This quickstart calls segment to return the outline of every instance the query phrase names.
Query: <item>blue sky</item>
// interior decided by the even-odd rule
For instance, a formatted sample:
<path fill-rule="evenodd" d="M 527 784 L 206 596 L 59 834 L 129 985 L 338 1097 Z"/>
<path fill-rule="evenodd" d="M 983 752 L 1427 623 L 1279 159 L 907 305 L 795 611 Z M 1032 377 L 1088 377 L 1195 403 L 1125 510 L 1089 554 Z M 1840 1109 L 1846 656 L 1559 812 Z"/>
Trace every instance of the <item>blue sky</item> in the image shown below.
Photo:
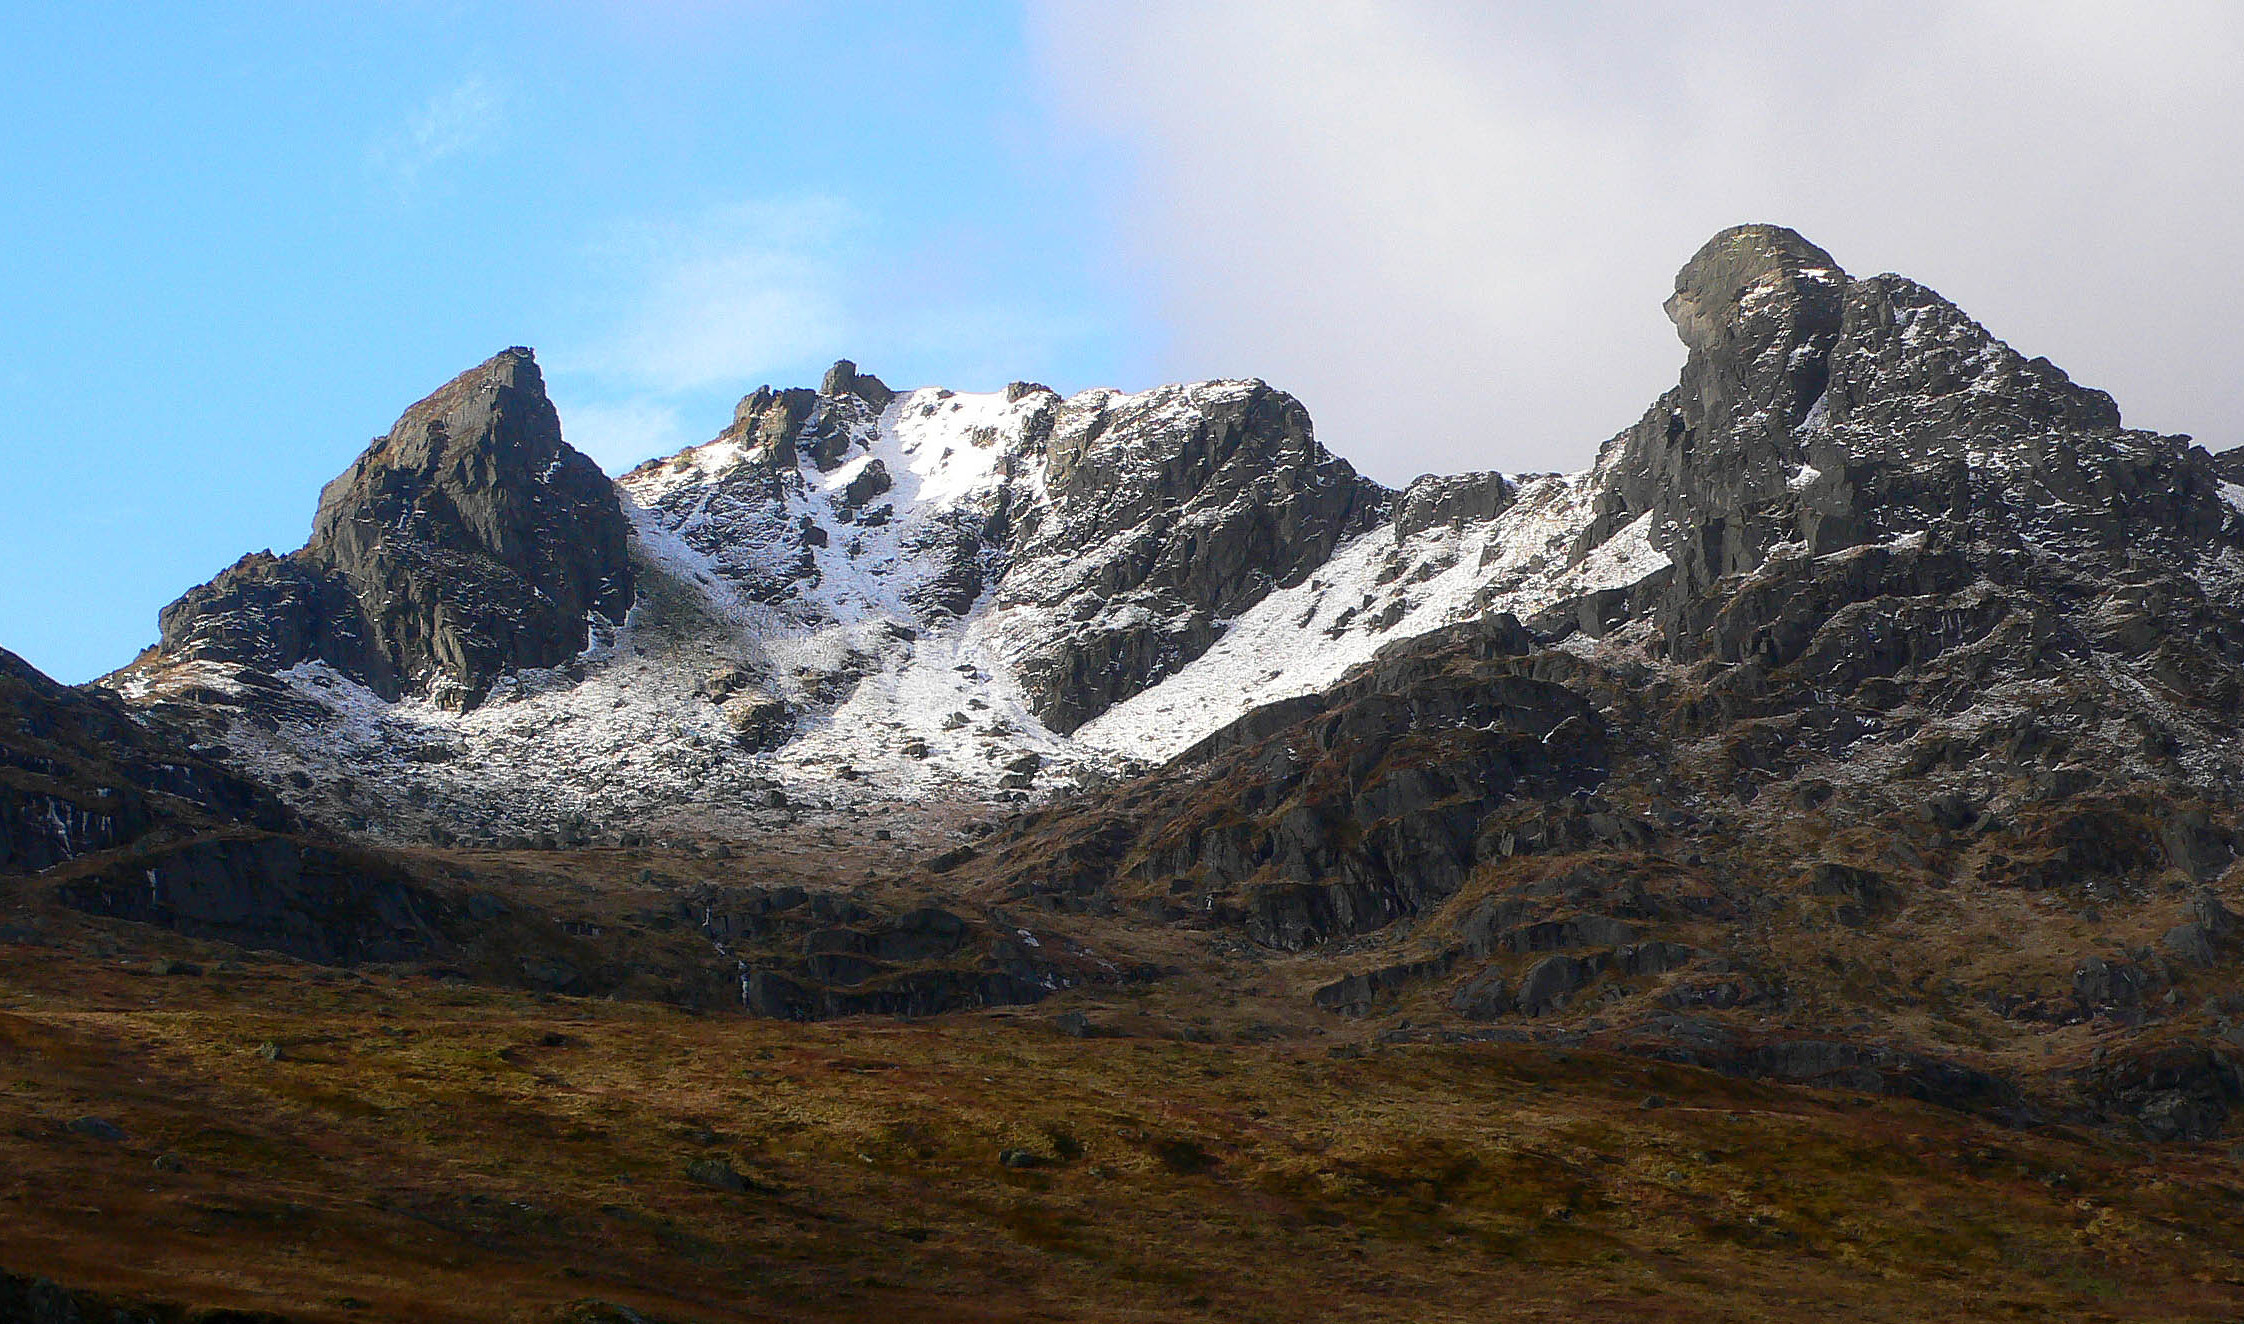
<path fill-rule="evenodd" d="M 1063 389 L 1255 374 L 1299 395 L 1328 446 L 1391 485 L 1423 472 L 1576 468 L 1672 381 L 1682 353 L 1658 308 L 1677 267 L 1716 229 L 1749 219 L 1794 225 L 1856 272 L 1906 271 L 1954 299 L 2011 343 L 2115 394 L 2132 425 L 2190 433 L 2215 450 L 2244 441 L 2244 30 L 2235 0 L 1738 0 L 1691 6 L 1633 0 L 993 0 L 987 3 L 59 4 L 0 4 L 0 644 L 70 682 L 104 673 L 154 639 L 157 608 L 250 550 L 301 546 L 319 489 L 416 398 L 506 345 L 536 347 L 570 438 L 611 470 L 710 437 L 756 384 L 808 384 L 841 355 L 897 384 L 989 389 L 1026 377 Z"/>
<path fill-rule="evenodd" d="M 1032 369 L 1067 387 L 1143 376 L 1157 335 L 1104 255 L 1104 201 L 1118 162 L 1044 131 L 1019 15 L 1008 8 L 805 3 L 755 6 L 397 4 L 393 5 L 11 6 L 0 24 L 1 242 L 13 257 L 0 271 L 1 643 L 70 681 L 119 665 L 153 636 L 156 609 L 249 549 L 301 545 L 318 489 L 420 394 L 509 344 L 537 346 L 571 438 L 612 469 L 711 436 L 758 382 L 807 383 L 845 354 L 894 379 L 992 387 Z"/>

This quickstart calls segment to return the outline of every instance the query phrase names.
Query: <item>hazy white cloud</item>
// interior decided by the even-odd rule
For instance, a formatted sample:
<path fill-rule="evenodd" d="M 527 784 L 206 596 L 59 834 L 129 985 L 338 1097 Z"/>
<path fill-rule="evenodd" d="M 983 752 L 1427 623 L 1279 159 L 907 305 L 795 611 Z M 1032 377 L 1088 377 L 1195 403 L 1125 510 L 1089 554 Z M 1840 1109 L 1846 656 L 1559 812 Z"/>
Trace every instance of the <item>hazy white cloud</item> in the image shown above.
<path fill-rule="evenodd" d="M 2244 443 L 2244 229 L 2231 220 L 2244 200 L 2244 10 L 2223 0 L 2123 4 L 2052 0 L 1678 6 L 1608 3 L 1564 5 L 1150 0 L 1124 7 L 1050 0 L 1035 7 L 1035 47 L 1064 126 L 1120 142 L 1141 176 L 1124 222 L 1132 261 L 1159 290 L 1174 375 L 1259 374 L 1303 397 L 1333 447 L 1389 482 L 1429 469 L 1574 467 L 1670 383 L 1682 352 L 1659 309 L 1677 267 L 1716 229 L 1750 219 L 1794 225 L 1859 274 L 1900 269 L 1943 291 L 2015 344 L 2115 393 L 2133 424 L 2194 432 L 2210 446 Z"/>
<path fill-rule="evenodd" d="M 673 453 L 707 438 L 690 433 L 675 406 L 644 398 L 574 401 L 565 388 L 555 388 L 556 406 L 562 416 L 565 439 L 612 474 L 622 473 L 646 458 Z"/>
<path fill-rule="evenodd" d="M 448 162 L 465 157 L 492 142 L 502 128 L 506 105 L 501 89 L 479 74 L 472 74 L 430 98 L 392 132 L 375 141 L 368 149 L 369 166 L 401 193 L 411 193 L 431 171 Z"/>
<path fill-rule="evenodd" d="M 590 356 L 608 374 L 648 391 L 679 392 L 745 378 L 802 360 L 843 339 L 848 321 L 848 254 L 860 223 L 852 209 L 835 199 L 813 196 L 730 206 L 683 224 L 636 227 L 608 245 L 609 264 L 622 276 L 625 307 L 610 344 L 597 347 Z"/>
<path fill-rule="evenodd" d="M 712 436 L 730 421 L 730 401 L 761 384 L 814 385 L 827 363 L 848 356 L 900 388 L 928 383 L 989 390 L 1051 359 L 1054 345 L 1097 333 L 1084 319 L 1048 311 L 1037 299 L 1014 300 L 992 292 L 989 271 L 944 246 L 885 245 L 875 217 L 834 196 L 805 195 L 737 203 L 685 220 L 634 224 L 611 233 L 589 254 L 586 334 L 543 355 L 569 438 L 611 472 Z"/>

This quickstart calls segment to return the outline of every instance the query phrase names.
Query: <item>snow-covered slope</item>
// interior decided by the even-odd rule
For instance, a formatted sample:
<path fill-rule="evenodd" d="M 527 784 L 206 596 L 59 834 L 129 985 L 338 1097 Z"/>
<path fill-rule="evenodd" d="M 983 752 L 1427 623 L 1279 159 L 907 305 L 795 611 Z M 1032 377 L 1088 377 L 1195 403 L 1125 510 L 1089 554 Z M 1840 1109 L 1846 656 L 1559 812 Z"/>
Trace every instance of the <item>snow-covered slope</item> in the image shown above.
<path fill-rule="evenodd" d="M 1256 706 L 1325 689 L 1385 646 L 1466 620 L 1504 611 L 1525 617 L 1573 597 L 1636 584 L 1669 565 L 1669 558 L 1651 545 L 1649 512 L 1577 558 L 1569 550 L 1591 522 L 1588 496 L 1597 486 L 1595 471 L 1569 476 L 1540 476 L 1522 481 L 1511 504 L 1490 518 L 1434 526 L 1406 536 L 1391 522 L 1348 542 L 1304 583 L 1271 594 L 1232 622 L 1214 647 L 1167 681 L 1116 706 L 1075 733 L 1089 746 L 1154 761 L 1173 757 Z"/>
<path fill-rule="evenodd" d="M 1025 382 L 991 394 L 893 390 L 842 362 L 817 390 L 759 388 L 713 441 L 631 471 L 612 485 L 630 564 L 596 580 L 632 586 L 628 611 L 587 614 L 581 653 L 560 665 L 465 673 L 476 685 L 367 670 L 351 622 L 420 619 L 374 609 L 410 589 L 444 627 L 458 597 L 384 579 L 389 567 L 444 566 L 463 549 L 424 537 L 401 562 L 383 525 L 352 503 L 362 488 L 411 513 L 437 498 L 378 444 L 321 516 L 367 543 L 349 579 L 304 580 L 301 558 L 265 558 L 167 612 L 168 644 L 110 680 L 127 698 L 170 707 L 310 813 L 392 834 L 504 839 L 720 836 L 752 831 L 775 816 L 913 804 L 949 814 L 1060 790 L 1178 755 L 1262 704 L 1321 691 L 1400 642 L 1501 612 L 1538 624 L 1546 640 L 1623 623 L 1646 664 L 1720 688 L 1724 667 L 1808 664 L 1851 682 L 1918 665 L 1985 631 L 2032 631 L 2041 658 L 2110 654 L 2182 674 L 2181 635 L 2227 643 L 2242 518 L 2221 498 L 2222 473 L 2186 440 L 2124 430 L 2109 398 L 2009 349 L 1939 296 L 1899 277 L 1848 278 L 1813 244 L 1772 226 L 1721 234 L 1685 266 L 1668 307 L 1690 352 L 1680 382 L 1576 476 L 1465 474 L 1384 490 L 1322 448 L 1299 402 L 1253 379 L 1061 395 Z M 493 510 L 539 509 L 540 492 L 490 491 Z M 543 391 L 524 350 L 505 360 L 521 393 Z M 2048 612 L 2035 593 L 2093 604 Z"/>
<path fill-rule="evenodd" d="M 582 654 L 565 666 L 503 675 L 478 706 L 461 713 L 423 693 L 389 701 L 318 658 L 268 673 L 207 658 L 148 658 L 112 682 L 136 701 L 202 707 L 215 743 L 315 812 L 372 831 L 478 840 L 681 838 L 751 831 L 779 816 L 889 802 L 964 806 L 1079 785 L 1170 755 L 1262 702 L 1323 687 L 1382 646 L 1486 610 L 1530 611 L 1572 595 L 1635 581 L 1665 564 L 1639 520 L 1580 557 L 1570 551 L 1589 521 L 1591 476 L 1430 481 L 1487 487 L 1479 503 L 1385 493 L 1321 449 L 1297 403 L 1257 381 L 1059 395 L 1025 383 L 988 395 L 926 389 L 894 394 L 851 369 L 821 392 L 757 392 L 719 437 L 618 479 L 638 594 L 621 621 L 590 621 Z"/>

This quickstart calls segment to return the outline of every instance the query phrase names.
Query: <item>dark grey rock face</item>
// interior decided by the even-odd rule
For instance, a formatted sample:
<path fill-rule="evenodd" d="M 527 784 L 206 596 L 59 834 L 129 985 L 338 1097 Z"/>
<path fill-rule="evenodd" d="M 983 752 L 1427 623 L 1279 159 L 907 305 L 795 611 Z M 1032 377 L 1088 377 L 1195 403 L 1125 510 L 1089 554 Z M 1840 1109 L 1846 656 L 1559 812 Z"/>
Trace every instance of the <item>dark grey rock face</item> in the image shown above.
<path fill-rule="evenodd" d="M 1418 982 L 1447 973 L 1456 958 L 1451 954 L 1419 961 L 1404 963 L 1346 977 L 1313 990 L 1312 1001 L 1321 1009 L 1354 1016 L 1367 1015 L 1389 996 Z"/>
<path fill-rule="evenodd" d="M 777 390 L 767 385 L 743 398 L 736 407 L 733 425 L 718 439 L 733 439 L 752 449 L 762 448 L 768 451 L 773 466 L 792 466 L 796 461 L 795 437 L 818 403 L 817 393 L 803 388 Z"/>
<path fill-rule="evenodd" d="M 1588 985 L 1599 971 L 1595 960 L 1585 960 L 1562 954 L 1553 954 L 1535 963 L 1523 977 L 1517 997 L 1519 1007 L 1525 1014 L 1534 1015 L 1554 1008 L 1574 993 Z"/>
<path fill-rule="evenodd" d="M 2089 1072 L 2082 1089 L 2110 1117 L 2130 1119 L 2146 1138 L 2156 1141 L 2201 1141 L 2220 1135 L 2237 1106 L 2244 1103 L 2244 1051 L 2229 1041 L 2206 1042 L 2187 1038 L 2163 1042 L 2147 1037 L 2125 1044 Z"/>
<path fill-rule="evenodd" d="M 152 853 L 62 887 L 58 897 L 66 904 L 91 913 L 156 925 L 193 937 L 288 953 L 306 960 L 331 963 L 412 959 L 445 947 L 446 905 L 378 855 L 282 836 L 256 835 L 206 838 Z"/>
<path fill-rule="evenodd" d="M 1398 540 L 1408 539 L 1431 528 L 1484 521 L 1495 516 L 1511 503 L 1514 487 L 1501 473 L 1478 472 L 1459 475 L 1425 476 L 1413 481 L 1400 495 L 1395 504 L 1394 533 Z"/>
<path fill-rule="evenodd" d="M 1055 839 L 1031 838 L 975 868 L 1004 879 L 1011 897 L 1065 909 L 1107 889 L 1159 889 L 1163 918 L 1237 926 L 1264 946 L 1300 952 L 1340 936 L 1376 931 L 1405 916 L 1425 913 L 1456 893 L 1479 864 L 1512 852 L 1515 841 L 1593 840 L 1601 816 L 1616 836 L 1626 829 L 1589 797 L 1605 776 L 1609 742 L 1595 706 L 1542 668 L 1488 647 L 1485 638 L 1461 633 L 1425 650 L 1380 661 L 1329 693 L 1250 718 L 1074 821 L 1058 820 Z M 1334 985 L 1326 1000 L 1351 1007 L 1424 973 L 1412 969 L 1379 985 Z M 1498 817 L 1516 813 L 1523 821 L 1515 829 Z"/>
<path fill-rule="evenodd" d="M 467 372 L 416 405 L 323 492 L 308 546 L 287 557 L 251 556 L 164 610 L 161 622 L 166 653 L 242 663 L 268 670 L 321 658 L 388 698 L 427 691 L 456 706 L 471 707 L 507 671 L 561 664 L 586 648 L 591 618 L 621 619 L 635 589 L 627 554 L 628 528 L 613 488 L 595 464 L 566 444 L 531 352 L 514 348 Z"/>
<path fill-rule="evenodd" d="M 135 721 L 109 694 L 61 686 L 14 655 L 0 649 L 0 875 L 34 873 L 70 860 L 155 837 L 183 835 L 215 826 L 244 825 L 275 830 L 292 825 L 294 819 L 271 793 L 195 752 L 157 721 Z"/>
<path fill-rule="evenodd" d="M 1049 441 L 1047 477 L 1053 506 L 1022 522 L 1009 554 L 1016 569 L 1000 584 L 999 603 L 1069 609 L 1078 621 L 1021 659 L 1022 679 L 1040 719 L 1065 733 L 1157 682 L 1206 651 L 1219 634 L 1219 622 L 1307 575 L 1345 538 L 1375 525 L 1386 513 L 1389 494 L 1316 443 L 1307 413 L 1294 398 L 1257 381 L 1238 389 L 1169 388 L 1130 398 L 1125 405 L 1067 409 Z"/>
<path fill-rule="evenodd" d="M 379 690 L 397 691 L 396 669 L 387 657 L 367 647 L 366 626 L 348 580 L 297 555 L 279 557 L 268 550 L 246 556 L 208 583 L 192 589 L 159 612 L 162 651 L 177 657 L 243 663 L 271 672 L 309 658 L 321 658 Z"/>
<path fill-rule="evenodd" d="M 2140 535 L 2194 543 L 2218 533 L 2224 520 L 2213 465 L 2183 439 L 2125 432 L 2110 396 L 2076 384 L 2048 360 L 2021 356 L 1932 290 L 1900 276 L 1852 279 L 1822 250 L 1780 226 L 1743 226 L 1714 237 L 1681 271 L 1667 310 L 1690 353 L 1680 381 L 1635 426 L 1608 442 L 1600 461 L 1606 484 L 1585 548 L 1648 510 L 1656 515 L 1656 540 L 1678 568 L 1668 591 L 1669 633 L 1687 656 L 1698 624 L 1672 613 L 1724 577 L 1760 571 L 1780 544 L 1818 556 L 1911 533 L 2012 542 L 2048 530 L 2069 541 L 2112 549 Z"/>
<path fill-rule="evenodd" d="M 883 409 L 894 399 L 895 393 L 875 376 L 858 372 L 854 362 L 840 359 L 829 369 L 823 380 L 820 393 L 829 397 L 854 396 L 870 405 L 876 411 Z"/>
<path fill-rule="evenodd" d="M 1612 530 L 1651 509 L 1677 529 L 1668 548 L 1689 583 L 1699 584 L 1757 563 L 1772 536 L 1732 525 L 1732 517 L 1784 492 L 1788 465 L 1799 449 L 1790 437 L 1828 385 L 1830 353 L 1839 336 L 1847 279 L 1829 254 L 1783 227 L 1752 225 L 1725 231 L 1702 248 L 1677 276 L 1675 293 L 1664 306 L 1689 352 L 1679 385 L 1660 398 L 1634 427 L 1608 442 L 1602 462 L 1613 472 L 1596 524 L 1583 539 L 1584 548 L 1602 541 Z"/>
<path fill-rule="evenodd" d="M 1054 964 L 1019 942 L 934 906 L 884 916 L 837 894 L 778 888 L 703 895 L 693 906 L 704 935 L 739 959 L 738 994 L 741 1008 L 754 1016 L 810 1021 L 852 1015 L 933 1015 L 967 1008 L 1028 1004 L 1087 978 L 1089 971 Z"/>

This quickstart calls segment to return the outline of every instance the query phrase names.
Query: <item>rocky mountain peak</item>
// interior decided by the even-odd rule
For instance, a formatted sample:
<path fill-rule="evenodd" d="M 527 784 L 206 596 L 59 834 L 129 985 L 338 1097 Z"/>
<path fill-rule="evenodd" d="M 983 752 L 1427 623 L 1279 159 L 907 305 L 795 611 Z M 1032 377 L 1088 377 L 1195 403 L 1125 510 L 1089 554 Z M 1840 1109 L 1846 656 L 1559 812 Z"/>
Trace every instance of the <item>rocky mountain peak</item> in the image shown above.
<path fill-rule="evenodd" d="M 1050 432 L 1044 471 L 1052 508 L 1023 521 L 1010 551 L 1014 569 L 999 587 L 1002 605 L 1070 620 L 1069 629 L 1044 629 L 1016 660 L 1039 719 L 1067 733 L 1202 656 L 1222 632 L 1221 623 L 1323 564 L 1340 543 L 1384 520 L 1392 495 L 1316 442 L 1307 412 L 1293 397 L 1257 379 L 1166 387 L 1127 397 L 1090 391 L 1069 401 Z"/>
<path fill-rule="evenodd" d="M 1607 443 L 1599 465 L 1609 476 L 1596 521 L 1584 534 L 1579 549 L 1585 551 L 1649 510 L 1665 528 L 1696 526 L 1713 537 L 1713 546 L 1684 546 L 1677 559 L 1690 583 L 1749 567 L 1766 544 L 1730 527 L 1730 515 L 1782 492 L 1801 449 L 1791 433 L 1804 422 L 1827 386 L 1831 351 L 1838 339 L 1849 278 L 1828 253 L 1791 230 L 1771 225 L 1746 225 L 1718 233 L 1685 264 L 1664 307 L 1689 353 L 1677 387 L 1661 397 L 1635 426 Z"/>
<path fill-rule="evenodd" d="M 1694 253 L 1677 273 L 1674 292 L 1663 306 L 1685 342 L 1694 349 L 1709 348 L 1705 332 L 1699 328 L 1718 325 L 1742 316 L 1746 304 L 1774 290 L 1796 291 L 1803 286 L 1820 287 L 1846 275 L 1831 254 L 1789 227 L 1753 222 L 1731 227 L 1713 236 Z"/>
<path fill-rule="evenodd" d="M 407 410 L 387 434 L 375 440 L 346 471 L 324 487 L 306 552 L 315 560 L 338 566 L 363 559 L 397 532 L 391 526 L 400 516 L 411 522 L 442 521 L 454 527 L 430 534 L 464 533 L 488 551 L 506 557 L 529 531 L 523 525 L 536 499 L 535 485 L 563 479 L 573 485 L 598 467 L 567 446 L 530 349 L 514 347 L 461 374 Z"/>
<path fill-rule="evenodd" d="M 1688 404 L 1696 407 L 1682 421 L 1681 432 L 1707 435 L 1752 419 L 1779 430 L 1796 426 L 1824 388 L 1829 350 L 1837 338 L 1847 277 L 1828 253 L 1787 228 L 1748 224 L 1725 231 L 1704 245 L 1677 274 L 1675 292 L 1663 306 L 1691 355 L 1683 376 Z"/>
<path fill-rule="evenodd" d="M 859 373 L 854 362 L 844 359 L 834 363 L 825 374 L 819 393 L 830 398 L 853 396 L 869 404 L 876 410 L 885 409 L 897 394 L 874 375 Z"/>
<path fill-rule="evenodd" d="M 612 486 L 597 465 L 567 444 L 531 350 L 513 347 L 458 376 L 413 406 L 323 491 L 308 545 L 286 558 L 247 558 L 163 611 L 163 652 L 279 670 L 309 660 L 323 661 L 387 698 L 422 691 L 453 707 L 473 707 L 497 677 L 510 671 L 559 665 L 584 650 L 594 619 L 620 620 L 635 592 L 626 546 L 628 529 Z"/>
<path fill-rule="evenodd" d="M 1823 249 L 1787 228 L 1748 224 L 1717 234 L 1684 265 L 1665 307 L 1689 353 L 1677 385 L 1600 452 L 1597 516 L 1576 541 L 1579 556 L 1631 521 L 1650 515 L 1655 542 L 1677 565 L 1667 598 L 1678 603 L 1725 576 L 1751 572 L 1777 547 L 1796 544 L 1818 553 L 1980 516 L 2008 526 L 2029 515 L 2041 498 L 2105 486 L 2176 488 L 2195 510 L 2167 512 L 2196 529 L 2220 520 L 2203 499 L 2211 484 L 2184 476 L 2186 440 L 2120 433 L 2120 414 L 2106 393 L 2077 385 L 2052 363 L 2018 354 L 1941 295 L 1904 276 L 1849 277 Z"/>

